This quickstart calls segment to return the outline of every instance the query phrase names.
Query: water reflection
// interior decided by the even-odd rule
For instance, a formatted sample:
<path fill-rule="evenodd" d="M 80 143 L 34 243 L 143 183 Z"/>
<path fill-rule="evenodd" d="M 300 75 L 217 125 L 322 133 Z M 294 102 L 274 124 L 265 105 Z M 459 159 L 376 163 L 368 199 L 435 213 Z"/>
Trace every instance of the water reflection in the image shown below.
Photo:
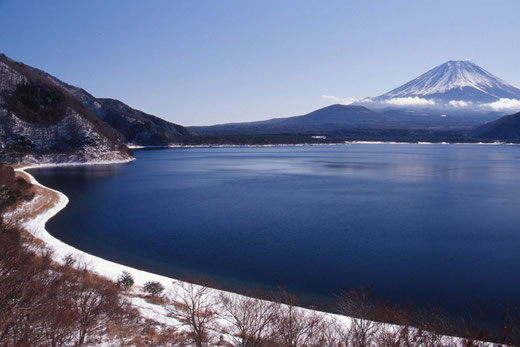
<path fill-rule="evenodd" d="M 74 177 L 75 179 L 84 180 L 100 178 L 105 178 L 117 175 L 118 173 L 118 168 L 123 164 L 109 164 L 105 165 L 82 165 L 60 166 L 52 166 L 29 169 L 31 173 L 40 177 L 48 177 L 63 176 Z"/>

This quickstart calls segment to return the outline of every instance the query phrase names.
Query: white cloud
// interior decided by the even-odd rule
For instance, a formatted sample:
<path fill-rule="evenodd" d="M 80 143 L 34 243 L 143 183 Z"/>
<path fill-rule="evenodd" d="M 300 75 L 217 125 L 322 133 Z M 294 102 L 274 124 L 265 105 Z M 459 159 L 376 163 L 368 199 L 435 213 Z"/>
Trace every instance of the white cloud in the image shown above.
<path fill-rule="evenodd" d="M 516 109 L 520 110 L 520 100 L 517 99 L 501 98 L 499 100 L 491 103 L 483 104 L 483 106 L 488 107 L 494 110 L 512 110 Z"/>
<path fill-rule="evenodd" d="M 466 107 L 470 105 L 471 103 L 472 102 L 468 102 L 461 100 L 453 100 L 449 101 L 449 104 L 454 107 Z"/>
<path fill-rule="evenodd" d="M 334 102 L 340 104 L 348 105 L 353 103 L 353 102 L 357 101 L 357 99 L 348 97 L 346 98 L 342 98 L 330 95 L 322 95 L 322 98 L 333 101 Z"/>
<path fill-rule="evenodd" d="M 416 96 L 414 97 L 407 97 L 393 98 L 386 100 L 382 102 L 390 105 L 409 106 L 413 106 L 418 105 L 416 106 L 427 105 L 435 105 L 435 101 L 422 98 Z"/>

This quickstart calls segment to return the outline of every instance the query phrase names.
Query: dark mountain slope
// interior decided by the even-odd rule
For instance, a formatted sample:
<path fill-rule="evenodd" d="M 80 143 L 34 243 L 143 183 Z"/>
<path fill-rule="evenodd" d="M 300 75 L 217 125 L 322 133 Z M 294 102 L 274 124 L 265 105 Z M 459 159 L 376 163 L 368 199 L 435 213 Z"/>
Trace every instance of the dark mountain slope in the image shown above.
<path fill-rule="evenodd" d="M 0 160 L 8 163 L 27 162 L 99 161 L 112 160 L 125 160 L 131 158 L 131 152 L 115 135 L 111 128 L 103 122 L 70 94 L 40 74 L 34 69 L 26 65 L 14 61 L 1 54 L 0 59 Z"/>
<path fill-rule="evenodd" d="M 97 98 L 92 95 L 83 89 L 68 84 L 42 71 L 39 71 L 41 75 L 46 76 L 56 84 L 66 90 L 120 134 L 122 141 L 129 144 L 149 146 L 162 145 L 178 142 L 180 138 L 190 135 L 189 131 L 183 126 L 166 121 L 160 118 L 132 108 L 119 100 L 104 98 Z"/>
<path fill-rule="evenodd" d="M 301 134 L 318 134 L 345 128 L 350 128 L 357 129 L 387 127 L 387 122 L 385 117 L 377 113 L 362 106 L 340 105 L 331 105 L 305 115 L 286 118 L 280 118 L 259 122 L 225 124 L 206 127 L 189 127 L 190 131 L 199 135 L 232 134 L 249 134 L 253 135 L 262 134 L 280 134 L 284 133 Z"/>
<path fill-rule="evenodd" d="M 279 126 L 298 126 L 309 125 L 315 127 L 324 127 L 325 125 L 338 126 L 368 127 L 372 127 L 375 125 L 381 125 L 386 122 L 381 115 L 367 108 L 361 106 L 341 105 L 337 104 L 326 107 L 317 110 L 305 115 L 288 118 L 277 124 Z"/>
<path fill-rule="evenodd" d="M 507 141 L 520 142 L 520 112 L 512 115 L 505 116 L 495 121 L 487 123 L 481 126 L 474 130 L 471 134 L 472 137 L 487 139 L 492 139 L 496 140 Z"/>

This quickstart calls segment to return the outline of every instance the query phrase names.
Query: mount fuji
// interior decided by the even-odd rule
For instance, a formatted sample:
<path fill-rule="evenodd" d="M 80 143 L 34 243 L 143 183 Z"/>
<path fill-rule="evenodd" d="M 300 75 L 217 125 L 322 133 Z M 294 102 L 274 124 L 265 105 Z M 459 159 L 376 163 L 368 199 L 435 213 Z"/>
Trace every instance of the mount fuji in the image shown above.
<path fill-rule="evenodd" d="M 470 61 L 449 61 L 428 71 L 420 76 L 401 86 L 377 97 L 367 98 L 360 101 L 361 104 L 370 104 L 374 107 L 399 106 L 403 107 L 418 106 L 429 108 L 484 109 L 497 111 L 517 108 L 520 109 L 520 89 L 515 87 L 492 74 Z"/>
<path fill-rule="evenodd" d="M 418 129 L 429 131 L 468 131 L 508 114 L 520 111 L 520 89 L 491 74 L 471 61 L 449 61 L 430 70 L 407 83 L 380 96 L 365 98 L 350 104 L 334 105 L 327 106 L 304 115 L 246 123 L 223 124 L 206 127 L 190 127 L 189 130 L 198 135 L 224 134 L 228 135 L 245 134 L 251 135 L 266 134 L 354 134 L 359 137 L 374 133 L 374 128 L 395 133 L 402 130 L 408 134 Z M 406 138 L 401 133 L 397 138 Z"/>

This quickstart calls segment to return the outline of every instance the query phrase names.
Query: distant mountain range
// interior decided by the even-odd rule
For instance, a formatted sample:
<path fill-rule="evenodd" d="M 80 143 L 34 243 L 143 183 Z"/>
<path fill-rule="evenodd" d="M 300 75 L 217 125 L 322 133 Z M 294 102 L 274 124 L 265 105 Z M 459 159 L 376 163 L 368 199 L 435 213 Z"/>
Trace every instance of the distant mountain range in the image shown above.
<path fill-rule="evenodd" d="M 0 161 L 11 163 L 24 162 L 50 162 L 124 160 L 131 158 L 131 152 L 126 145 L 161 146 L 172 144 L 264 144 L 359 140 L 428 141 L 488 141 L 499 140 L 520 142 L 520 113 L 500 118 L 511 109 L 520 110 L 520 90 L 495 77 L 471 62 L 463 61 L 450 61 L 435 68 L 402 86 L 380 96 L 364 99 L 352 105 L 331 105 L 300 116 L 272 119 L 264 121 L 187 128 L 135 109 L 117 100 L 95 97 L 83 89 L 68 84 L 42 71 L 14 61 L 0 54 Z"/>
<path fill-rule="evenodd" d="M 339 105 L 333 105 L 312 112 L 305 115 L 286 118 L 277 118 L 265 121 L 245 123 L 234 123 L 205 127 L 189 127 L 190 131 L 198 135 L 225 134 L 225 135 L 242 134 L 256 135 L 261 134 L 300 133 L 312 132 L 314 134 L 318 134 L 343 128 L 371 128 L 384 126 L 387 122 L 384 116 L 365 107 L 361 106 Z"/>
<path fill-rule="evenodd" d="M 233 135 L 290 134 L 325 135 L 330 132 L 336 132 L 341 130 L 380 129 L 426 129 L 449 130 L 463 130 L 472 129 L 489 121 L 495 120 L 504 114 L 498 112 L 452 113 L 448 116 L 443 112 L 422 109 L 408 108 L 393 108 L 381 109 L 376 111 L 360 105 L 344 105 L 336 104 L 319 109 L 305 115 L 285 118 L 276 118 L 264 121 L 241 123 L 232 123 L 209 126 L 193 126 L 187 128 L 195 135 Z"/>
<path fill-rule="evenodd" d="M 206 127 L 189 127 L 192 132 L 199 135 L 235 134 L 314 134 L 319 135 L 346 130 L 375 129 L 389 130 L 394 129 L 430 129 L 451 131 L 473 129 L 487 122 L 495 120 L 513 110 L 520 110 L 520 90 L 495 76 L 469 61 L 449 61 L 431 70 L 402 86 L 377 97 L 364 98 L 351 105 L 332 105 L 301 116 L 274 119 L 256 122 L 224 124 Z"/>

